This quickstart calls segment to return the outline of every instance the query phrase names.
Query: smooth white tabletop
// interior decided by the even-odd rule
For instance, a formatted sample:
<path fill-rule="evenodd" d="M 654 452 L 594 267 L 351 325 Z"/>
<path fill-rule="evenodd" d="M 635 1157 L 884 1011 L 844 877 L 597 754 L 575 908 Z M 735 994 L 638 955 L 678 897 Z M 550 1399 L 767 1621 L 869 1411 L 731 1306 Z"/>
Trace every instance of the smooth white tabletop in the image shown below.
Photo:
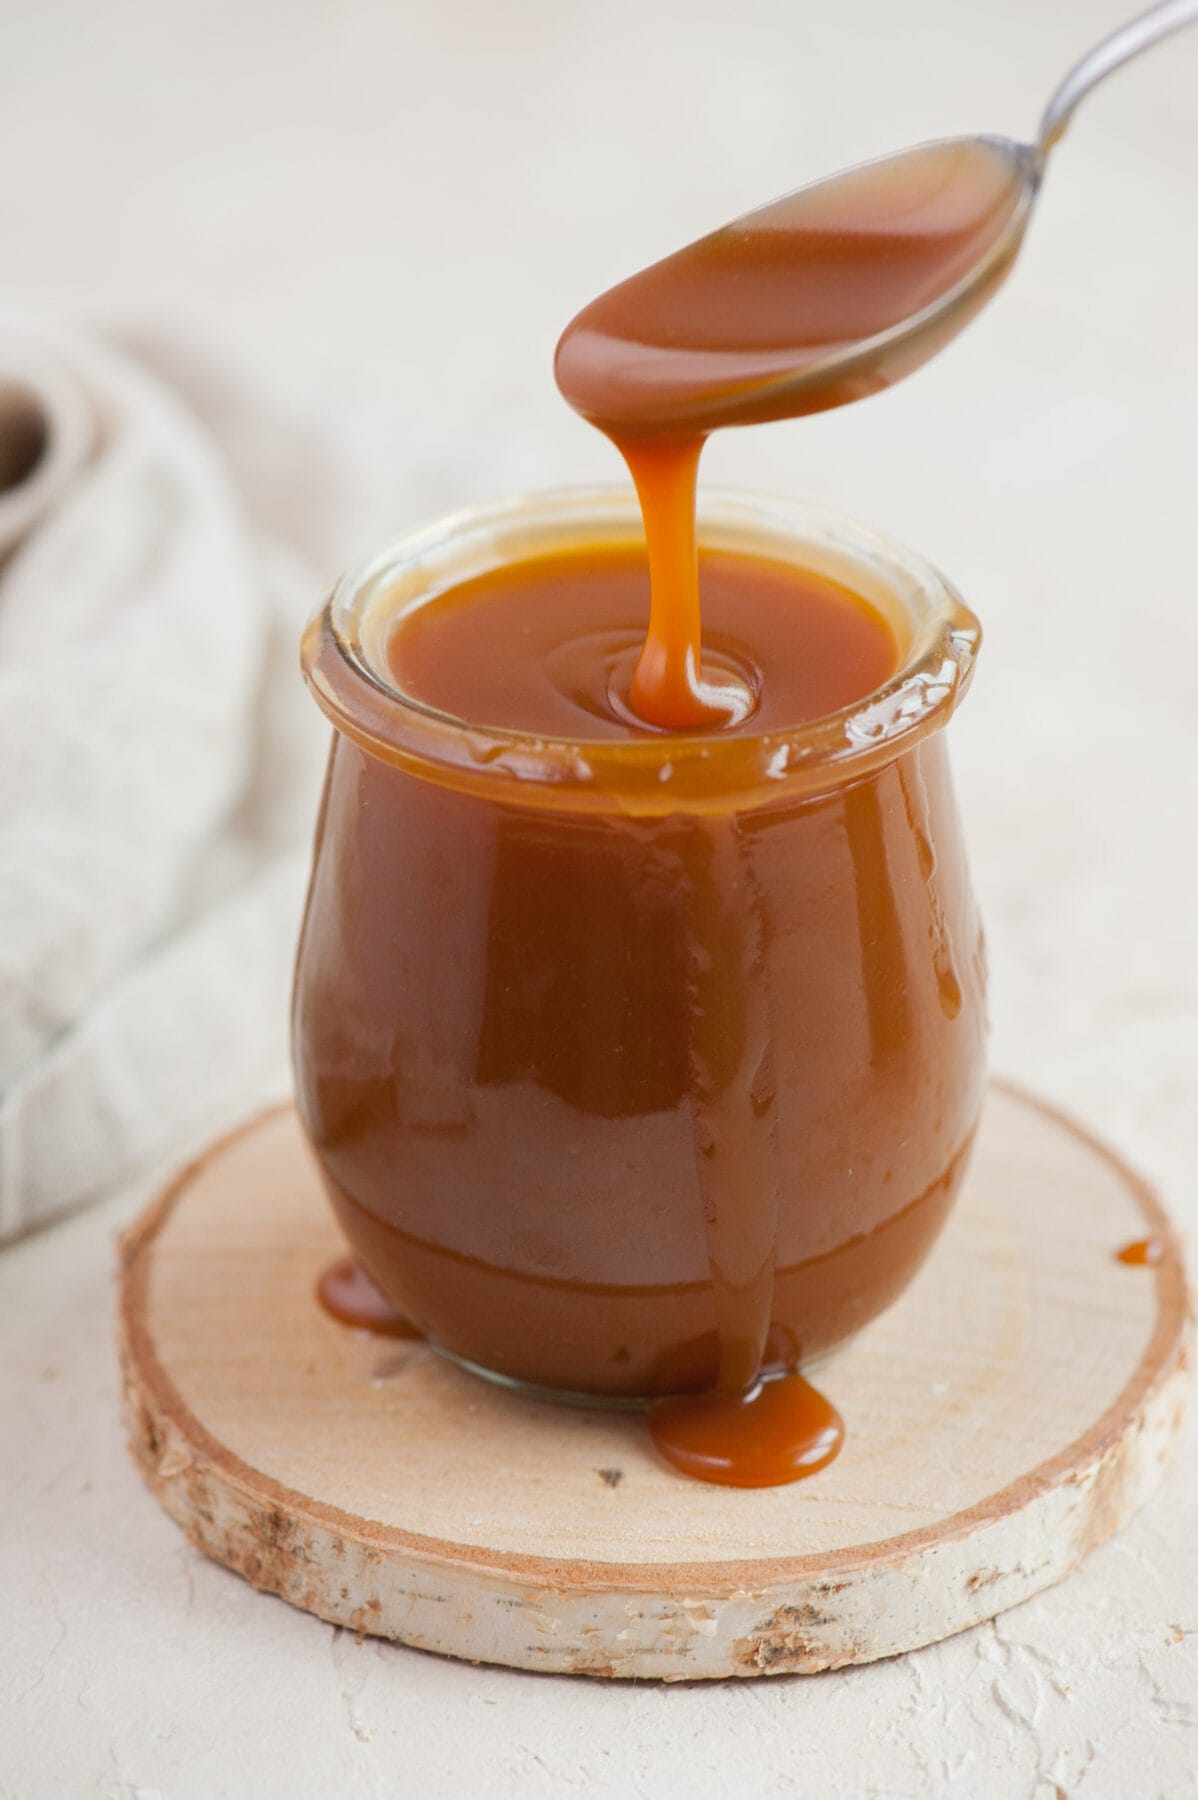
<path fill-rule="evenodd" d="M 53 313 L 196 334 L 333 431 L 357 460 L 357 504 L 337 552 L 345 561 L 436 512 L 513 489 L 619 475 L 612 451 L 562 406 L 549 375 L 556 331 L 597 288 L 748 205 L 848 162 L 920 139 L 974 128 L 1026 135 L 1063 66 L 1124 14 L 1114 0 L 911 0 L 905 7 L 512 0 L 506 5 L 234 0 L 60 4 L 9 15 L 0 78 L 4 301 Z M 0 1797 L 207 1800 L 223 1795 L 902 1795 L 1168 1797 L 1198 1794 L 1198 1462 L 1186 1446 L 1152 1507 L 1058 1589 L 961 1638 L 894 1662 L 825 1676 L 709 1686 L 614 1686 L 472 1668 L 343 1634 L 260 1594 L 192 1551 L 142 1487 L 123 1449 L 111 1331 L 113 1236 L 145 1185 L 0 1256 Z M 994 1064 L 1094 1125 L 1156 1181 L 1183 1227 L 1198 1221 L 1197 618 L 1194 553 L 1198 276 L 1198 30 L 1121 76 L 1087 104 L 1056 157 L 1026 252 L 1007 289 L 950 353 L 886 397 L 800 424 L 730 435 L 708 449 L 708 478 L 819 498 L 911 542 L 943 567 L 982 616 L 988 635 L 973 691 L 952 731 L 958 785 L 990 941 Z"/>

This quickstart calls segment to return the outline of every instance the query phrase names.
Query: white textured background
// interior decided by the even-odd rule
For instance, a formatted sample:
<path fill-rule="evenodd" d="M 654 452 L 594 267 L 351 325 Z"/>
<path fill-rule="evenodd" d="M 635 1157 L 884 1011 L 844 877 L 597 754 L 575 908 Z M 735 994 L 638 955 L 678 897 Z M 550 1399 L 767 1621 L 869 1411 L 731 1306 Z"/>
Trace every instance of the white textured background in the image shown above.
<path fill-rule="evenodd" d="M 617 474 L 613 454 L 555 396 L 549 358 L 560 325 L 597 288 L 736 211 L 842 164 L 929 136 L 974 129 L 1026 134 L 1067 61 L 1123 15 L 1117 0 L 866 0 L 663 4 L 661 0 L 440 0 L 171 0 L 0 0 L 0 294 L 6 302 L 94 321 L 192 332 L 334 430 L 357 461 L 359 502 L 340 549 L 344 561 L 436 511 L 512 489 Z M 868 1670 L 720 1687 L 613 1687 L 464 1667 L 331 1631 L 197 1558 L 142 1490 L 120 1447 L 110 1335 L 110 1234 L 134 1200 L 127 1194 L 0 1259 L 0 1758 L 3 1799 L 208 1800 L 218 1796 L 858 1795 L 1133 1800 L 1198 1794 L 1198 1469 L 1189 1450 L 1151 1510 L 1060 1588 L 962 1639 Z M 1198 30 L 1122 76 L 1087 105 L 1057 156 L 1028 247 L 1009 286 L 959 345 L 903 387 L 862 407 L 717 442 L 705 464 L 709 477 L 814 497 L 860 515 L 939 561 L 981 615 L 989 634 L 973 693 L 953 731 L 958 780 L 991 947 L 995 1063 L 1094 1123 L 1156 1179 L 1181 1222 L 1198 1220 L 1198 599 L 1194 541 L 1198 428 Z"/>

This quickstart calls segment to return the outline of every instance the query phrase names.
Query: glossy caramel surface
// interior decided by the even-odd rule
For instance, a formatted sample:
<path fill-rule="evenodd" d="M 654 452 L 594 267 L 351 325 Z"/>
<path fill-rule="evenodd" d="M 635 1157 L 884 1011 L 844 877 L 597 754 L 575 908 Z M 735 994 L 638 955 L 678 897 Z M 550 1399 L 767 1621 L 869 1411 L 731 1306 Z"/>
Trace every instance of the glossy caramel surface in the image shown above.
<path fill-rule="evenodd" d="M 584 549 L 504 566 L 405 614 L 388 639 L 388 671 L 403 694 L 476 725 L 577 741 L 626 738 L 648 729 L 632 708 L 631 686 L 650 608 L 650 578 L 643 551 L 632 545 L 606 549 Z M 767 559 L 706 550 L 701 558 L 705 662 L 746 693 L 746 714 L 727 728 L 737 733 L 778 731 L 839 710 L 881 686 L 895 670 L 898 649 L 888 622 L 867 601 L 826 577 Z"/>

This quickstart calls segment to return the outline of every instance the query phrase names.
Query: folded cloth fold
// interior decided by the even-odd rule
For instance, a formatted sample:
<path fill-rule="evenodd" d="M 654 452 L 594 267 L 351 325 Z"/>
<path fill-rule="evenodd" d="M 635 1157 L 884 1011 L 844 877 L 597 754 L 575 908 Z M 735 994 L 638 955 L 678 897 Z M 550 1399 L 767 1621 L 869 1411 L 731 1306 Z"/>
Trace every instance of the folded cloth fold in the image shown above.
<path fill-rule="evenodd" d="M 285 1082 L 286 989 L 303 888 L 304 852 L 325 741 L 297 680 L 295 641 L 322 583 L 297 546 L 281 540 L 256 518 L 253 479 L 260 474 L 266 517 L 277 521 L 290 472 L 302 492 L 318 479 L 319 456 L 281 425 L 273 438 L 256 413 L 256 461 L 235 492 L 215 438 L 146 360 L 88 336 L 0 315 L 0 1241 L 100 1194 L 187 1138 Z M 237 428 L 227 383 L 215 409 L 226 432 Z M 202 366 L 190 362 L 184 386 L 203 391 Z M 150 354 L 161 368 L 170 350 L 159 343 Z"/>

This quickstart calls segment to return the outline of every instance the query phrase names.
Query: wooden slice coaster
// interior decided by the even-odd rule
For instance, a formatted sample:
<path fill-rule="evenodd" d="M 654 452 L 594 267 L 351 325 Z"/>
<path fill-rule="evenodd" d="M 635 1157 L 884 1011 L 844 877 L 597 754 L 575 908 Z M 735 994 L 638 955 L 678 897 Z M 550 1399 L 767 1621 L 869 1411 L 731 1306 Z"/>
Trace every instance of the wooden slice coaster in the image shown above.
<path fill-rule="evenodd" d="M 343 1248 L 291 1108 L 267 1113 L 209 1150 L 143 1217 L 124 1241 L 119 1328 L 132 1447 L 154 1492 L 196 1545 L 252 1582 L 330 1621 L 454 1656 L 536 1670 L 673 1679 L 817 1670 L 894 1654 L 956 1633 L 1051 1585 L 1132 1514 L 1156 1487 L 1184 1410 L 1188 1316 L 1181 1254 L 1160 1205 L 1112 1154 L 1053 1112 L 1009 1087 L 992 1088 L 967 1188 L 930 1262 L 901 1301 L 821 1371 L 820 1382 L 847 1421 L 847 1447 L 825 1472 L 790 1487 L 743 1491 L 688 1482 L 657 1461 L 639 1416 L 537 1403 L 465 1373 L 421 1344 L 369 1337 L 326 1318 L 312 1299 L 317 1274 Z M 1121 1245 L 1148 1235 L 1160 1242 L 1160 1260 L 1137 1268 L 1115 1260 Z"/>

